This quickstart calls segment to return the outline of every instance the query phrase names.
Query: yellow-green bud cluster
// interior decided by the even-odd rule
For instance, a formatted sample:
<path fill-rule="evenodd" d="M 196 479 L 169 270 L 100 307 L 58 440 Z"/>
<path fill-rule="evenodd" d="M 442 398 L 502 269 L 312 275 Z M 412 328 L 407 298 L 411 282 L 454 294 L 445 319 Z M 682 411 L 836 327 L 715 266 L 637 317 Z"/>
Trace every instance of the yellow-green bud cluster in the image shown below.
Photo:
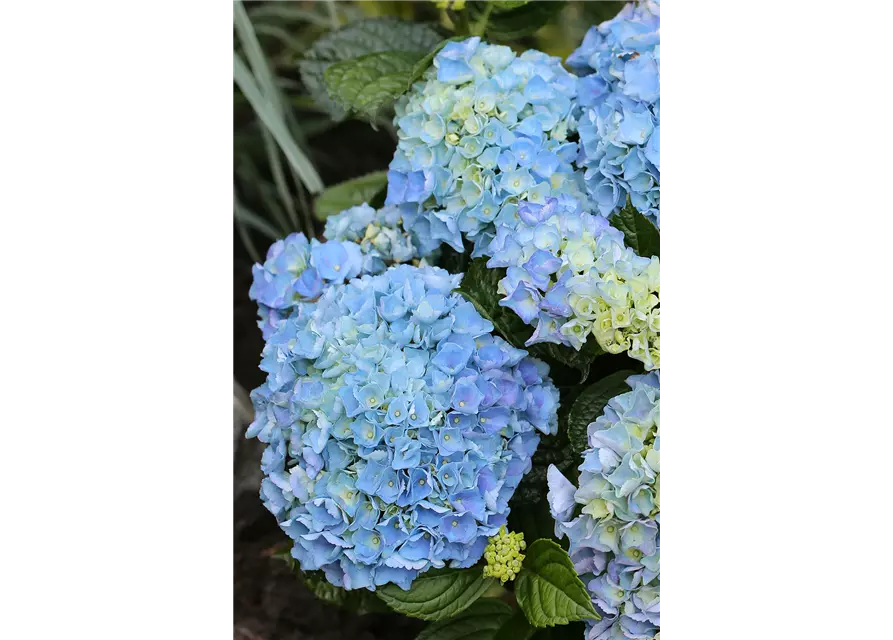
<path fill-rule="evenodd" d="M 465 9 L 466 0 L 434 0 L 435 5 L 439 8 L 446 9 L 451 9 L 455 11 L 459 11 Z"/>
<path fill-rule="evenodd" d="M 517 532 L 508 532 L 504 524 L 497 535 L 490 538 L 484 554 L 487 563 L 483 570 L 483 576 L 498 578 L 503 584 L 514 579 L 520 570 L 525 555 L 521 552 L 526 548 L 523 533 Z"/>

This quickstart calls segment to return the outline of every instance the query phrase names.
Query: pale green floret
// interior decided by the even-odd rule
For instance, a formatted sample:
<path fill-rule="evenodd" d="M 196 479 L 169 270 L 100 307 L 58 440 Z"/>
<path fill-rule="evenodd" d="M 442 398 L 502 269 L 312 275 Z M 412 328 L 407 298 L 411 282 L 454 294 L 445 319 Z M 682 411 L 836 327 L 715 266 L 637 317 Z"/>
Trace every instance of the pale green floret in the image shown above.
<path fill-rule="evenodd" d="M 504 524 L 497 535 L 490 538 L 484 554 L 487 563 L 483 570 L 483 576 L 498 578 L 503 585 L 508 581 L 514 580 L 521 568 L 525 555 L 521 552 L 526 548 L 523 533 L 517 532 L 508 532 Z"/>

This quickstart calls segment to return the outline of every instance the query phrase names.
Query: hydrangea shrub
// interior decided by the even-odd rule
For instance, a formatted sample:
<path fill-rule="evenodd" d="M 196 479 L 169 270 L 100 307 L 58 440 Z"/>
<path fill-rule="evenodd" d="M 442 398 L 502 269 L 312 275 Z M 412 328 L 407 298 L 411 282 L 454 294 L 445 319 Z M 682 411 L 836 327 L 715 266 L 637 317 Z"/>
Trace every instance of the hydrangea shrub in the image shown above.
<path fill-rule="evenodd" d="M 425 637 L 466 634 L 486 614 L 486 630 L 506 636 L 585 619 L 587 640 L 659 639 L 660 471 L 660 321 L 659 0 L 628 4 L 616 17 L 592 28 L 566 62 L 539 51 L 488 43 L 488 36 L 501 42 L 535 33 L 555 7 L 524 2 L 441 3 L 458 31 L 438 47 L 405 41 L 392 52 L 349 37 L 363 28 L 328 34 L 327 47 L 346 46 L 323 77 L 346 111 L 365 117 L 393 103 L 396 148 L 387 173 L 368 173 L 359 196 L 358 180 L 340 184 L 313 207 L 317 216 L 354 204 L 327 218 L 319 240 L 296 232 L 274 242 L 262 264 L 254 265 L 250 297 L 257 302 L 264 345 L 260 367 L 267 380 L 251 393 L 256 415 L 246 434 L 263 443 L 261 499 L 288 538 L 290 558 L 330 591 L 368 589 L 395 611 L 435 622 Z M 369 34 L 410 33 L 399 21 L 378 18 Z M 584 445 L 578 478 L 568 480 L 551 461 L 570 474 Z M 496 596 L 499 589 L 515 591 L 514 599 Z M 631 390 L 615 396 L 623 378 Z M 525 614 L 514 617 L 506 600 Z"/>

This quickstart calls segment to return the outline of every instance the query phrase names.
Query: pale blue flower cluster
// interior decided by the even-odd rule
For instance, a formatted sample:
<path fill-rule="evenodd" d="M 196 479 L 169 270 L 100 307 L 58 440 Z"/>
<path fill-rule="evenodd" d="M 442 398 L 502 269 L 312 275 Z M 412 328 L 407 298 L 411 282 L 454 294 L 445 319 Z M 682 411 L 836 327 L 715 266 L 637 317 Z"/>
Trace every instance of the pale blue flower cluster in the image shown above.
<path fill-rule="evenodd" d="M 262 331 L 264 339 L 268 339 L 301 302 L 317 298 L 322 292 L 324 284 L 341 283 L 360 274 L 363 269 L 363 254 L 359 245 L 354 242 L 329 242 L 321 243 L 315 239 L 309 242 L 303 233 L 294 233 L 273 243 L 270 247 L 263 265 L 255 264 L 252 269 L 253 279 L 248 296 L 258 304 L 260 319 L 258 325 Z"/>
<path fill-rule="evenodd" d="M 557 537 L 567 536 L 570 544 L 569 553 L 577 571 L 591 595 L 593 604 L 602 616 L 602 620 L 588 622 L 587 640 L 653 639 L 660 631 L 660 371 L 632 377 L 626 379 L 632 390 L 611 399 L 600 417 L 587 429 L 590 448 L 585 451 L 577 488 L 552 465 L 548 471 L 548 499 Z"/>
<path fill-rule="evenodd" d="M 629 196 L 633 205 L 659 227 L 660 223 L 660 0 L 646 0 L 639 3 L 630 3 L 614 18 L 590 29 L 581 46 L 567 60 L 568 65 L 582 76 L 577 83 L 578 103 L 583 109 L 579 124 L 581 151 L 576 164 L 583 170 L 587 189 L 602 215 L 610 215 L 624 206 Z"/>
<path fill-rule="evenodd" d="M 572 168 L 580 147 L 568 137 L 576 131 L 576 78 L 563 68 L 559 59 L 531 49 L 518 56 L 508 47 L 482 43 L 477 36 L 460 42 L 449 42 L 435 57 L 431 69 L 397 102 L 395 122 L 400 140 L 388 173 L 387 204 L 414 203 L 417 211 L 403 217 L 405 227 L 418 235 L 423 255 L 443 242 L 462 252 L 464 236 L 475 242 L 475 256 L 482 255 L 500 224 L 515 217 L 519 200 L 543 203 L 547 197 L 563 193 L 586 198 L 582 175 Z"/>
<path fill-rule="evenodd" d="M 359 244 L 364 254 L 363 272 L 372 274 L 384 271 L 387 265 L 395 263 L 405 263 L 420 257 L 415 241 L 411 234 L 401 229 L 402 217 L 405 213 L 414 211 L 415 207 L 411 205 L 389 206 L 376 210 L 366 203 L 350 208 L 327 218 L 324 234 L 328 241 L 351 241 Z"/>
<path fill-rule="evenodd" d="M 548 377 L 548 366 L 491 334 L 493 326 L 454 290 L 462 278 L 438 268 L 397 265 L 380 274 L 357 277 L 347 283 L 327 286 L 316 303 L 300 305 L 267 341 L 261 367 L 268 375 L 266 383 L 252 393 L 256 416 L 247 434 L 269 444 L 262 458 L 262 499 L 294 542 L 292 553 L 304 570 L 323 570 L 329 582 L 347 589 L 369 588 L 393 582 L 406 590 L 416 576 L 432 567 L 469 567 L 479 560 L 489 539 L 506 523 L 510 500 L 540 441 L 537 431 L 553 435 L 557 430 L 558 393 Z"/>
<path fill-rule="evenodd" d="M 536 328 L 526 345 L 549 341 L 579 350 L 591 334 L 608 353 L 628 352 L 630 356 L 643 362 L 648 370 L 660 368 L 659 257 L 639 257 L 632 249 L 625 246 L 623 233 L 610 225 L 605 218 L 583 212 L 578 202 L 567 196 L 547 199 L 545 204 L 521 203 L 517 208 L 516 226 L 501 225 L 488 248 L 489 268 L 506 267 L 506 276 L 499 281 L 498 292 L 504 296 L 499 304 L 510 308 L 526 323 Z"/>

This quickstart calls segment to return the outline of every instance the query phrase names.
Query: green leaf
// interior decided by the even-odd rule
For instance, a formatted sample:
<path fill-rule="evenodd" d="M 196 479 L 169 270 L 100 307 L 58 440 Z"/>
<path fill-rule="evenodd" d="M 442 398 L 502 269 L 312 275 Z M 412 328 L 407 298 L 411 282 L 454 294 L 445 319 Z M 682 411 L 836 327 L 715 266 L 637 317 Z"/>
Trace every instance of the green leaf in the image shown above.
<path fill-rule="evenodd" d="M 377 171 L 328 187 L 317 198 L 314 204 L 314 212 L 317 219 L 324 220 L 329 216 L 340 212 L 350 207 L 370 202 L 387 183 L 387 171 Z"/>
<path fill-rule="evenodd" d="M 515 594 L 519 604 L 531 624 L 537 627 L 563 625 L 573 621 L 591 618 L 600 619 L 582 582 L 577 575 L 570 557 L 558 544 L 551 540 L 541 539 L 534 542 L 528 547 L 521 571 L 515 582 Z"/>
<path fill-rule="evenodd" d="M 523 611 L 518 608 L 512 616 L 496 633 L 493 640 L 527 640 L 536 632 L 536 628 L 532 627 L 529 623 Z"/>
<path fill-rule="evenodd" d="M 442 36 L 432 25 L 405 22 L 392 18 L 374 18 L 352 22 L 347 26 L 327 34 L 316 40 L 306 53 L 299 65 L 302 81 L 318 105 L 324 109 L 338 122 L 346 117 L 346 111 L 331 98 L 326 91 L 324 75 L 328 67 L 335 63 L 373 53 L 389 51 L 401 51 L 416 52 L 423 56 L 442 40 Z"/>
<path fill-rule="evenodd" d="M 498 599 L 485 598 L 477 601 L 464 611 L 452 618 L 430 625 L 419 634 L 416 640 L 493 640 L 499 629 L 512 618 L 512 607 Z"/>
<path fill-rule="evenodd" d="M 620 211 L 614 214 L 609 220 L 611 225 L 623 232 L 626 246 L 630 247 L 640 256 L 646 257 L 659 256 L 660 246 L 660 234 L 654 224 L 638 211 L 628 198 L 626 206 Z"/>
<path fill-rule="evenodd" d="M 491 3 L 495 12 L 499 12 L 514 9 L 528 4 L 531 0 L 496 0 Z"/>
<path fill-rule="evenodd" d="M 405 615 L 431 621 L 435 621 L 450 617 L 465 609 L 484 594 L 496 582 L 491 578 L 484 578 L 480 566 L 466 569 L 432 569 L 415 579 L 409 590 L 405 591 L 393 584 L 384 585 L 375 592 L 390 607 L 396 611 Z"/>
<path fill-rule="evenodd" d="M 610 399 L 630 389 L 624 380 L 637 372 L 631 370 L 622 370 L 611 374 L 589 386 L 577 397 L 570 410 L 568 417 L 568 436 L 574 451 L 579 453 L 588 448 L 588 425 L 599 417 Z"/>
<path fill-rule="evenodd" d="M 524 348 L 533 356 L 545 360 L 551 365 L 557 363 L 565 367 L 571 368 L 579 372 L 573 384 L 581 384 L 587 379 L 592 361 L 604 353 L 593 338 L 588 340 L 579 352 L 569 347 L 548 343 L 539 343 L 526 348 L 524 344 L 534 330 L 520 319 L 514 311 L 498 304 L 502 297 L 497 291 L 498 282 L 505 276 L 505 270 L 500 268 L 487 268 L 487 258 L 476 258 L 469 263 L 461 284 L 457 291 L 475 305 L 481 315 L 491 321 L 501 336 L 517 348 Z M 553 380 L 561 380 L 564 376 L 553 373 Z"/>
<path fill-rule="evenodd" d="M 327 68 L 324 75 L 326 86 L 330 96 L 334 99 L 345 109 L 374 118 L 382 107 L 391 105 L 407 88 L 415 65 L 423 56 L 417 52 L 389 51 L 369 54 L 352 59 L 336 63 Z"/>
<path fill-rule="evenodd" d="M 564 9 L 566 2 L 560 1 L 540 2 L 527 2 L 513 8 L 506 8 L 493 11 L 486 25 L 485 34 L 488 39 L 502 41 L 516 40 L 533 34 L 555 17 Z M 478 20 L 487 10 L 488 2 L 468 2 L 467 9 L 472 22 Z"/>

